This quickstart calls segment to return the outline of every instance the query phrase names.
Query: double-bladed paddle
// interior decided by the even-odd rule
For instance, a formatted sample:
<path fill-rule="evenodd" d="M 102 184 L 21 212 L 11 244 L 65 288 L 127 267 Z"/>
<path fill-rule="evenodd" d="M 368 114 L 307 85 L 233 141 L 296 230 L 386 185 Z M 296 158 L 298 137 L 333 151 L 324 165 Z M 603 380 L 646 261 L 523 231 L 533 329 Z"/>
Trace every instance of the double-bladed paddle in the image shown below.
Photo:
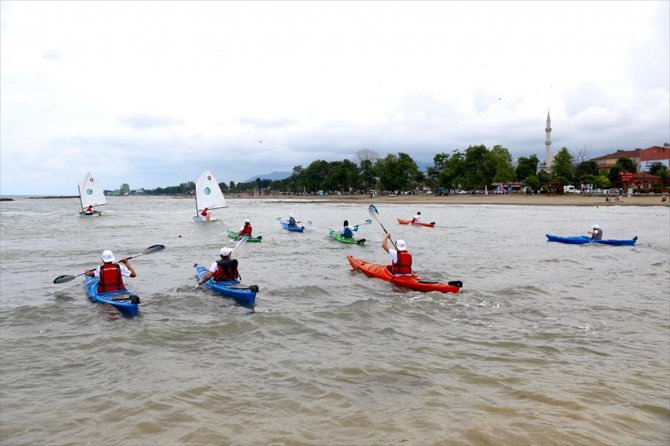
<path fill-rule="evenodd" d="M 144 250 L 143 252 L 124 258 L 129 260 L 140 256 L 150 254 L 161 251 L 165 249 L 165 245 L 152 245 Z M 63 275 L 56 277 L 53 281 L 54 285 L 55 284 L 65 283 L 74 280 L 75 278 L 85 274 L 85 272 L 75 275 Z M 118 262 L 113 262 L 116 264 L 120 263 L 120 261 L 116 261 Z"/>
<path fill-rule="evenodd" d="M 374 205 L 371 204 L 368 209 L 370 214 L 380 225 L 386 234 L 388 234 L 388 232 L 385 228 L 383 224 L 381 222 L 379 218 L 379 213 L 377 209 Z M 397 250 L 397 247 L 394 241 L 389 237 L 395 249 Z"/>
<path fill-rule="evenodd" d="M 370 219 L 368 219 L 364 221 L 365 222 L 353 226 L 353 230 L 356 231 L 358 231 L 359 226 L 368 225 L 372 223 L 372 220 Z"/>

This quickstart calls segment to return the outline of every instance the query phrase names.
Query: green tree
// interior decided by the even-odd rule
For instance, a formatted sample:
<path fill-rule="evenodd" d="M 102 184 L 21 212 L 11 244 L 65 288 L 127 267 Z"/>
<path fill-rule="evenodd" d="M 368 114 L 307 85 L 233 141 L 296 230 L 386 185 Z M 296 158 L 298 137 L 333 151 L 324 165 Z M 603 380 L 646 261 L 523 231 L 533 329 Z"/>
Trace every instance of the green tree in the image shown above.
<path fill-rule="evenodd" d="M 287 191 L 300 192 L 304 191 L 305 184 L 304 175 L 305 170 L 302 165 L 298 165 L 293 167 L 291 176 L 289 178 L 287 183 L 288 189 Z"/>
<path fill-rule="evenodd" d="M 402 177 L 402 190 L 409 190 L 412 188 L 418 188 L 423 182 L 425 178 L 423 174 L 418 167 L 415 161 L 408 154 L 400 152 L 398 155 L 398 161 Z"/>
<path fill-rule="evenodd" d="M 576 165 L 575 172 L 575 178 L 582 183 L 587 184 L 593 184 L 589 179 L 590 177 L 599 176 L 599 169 L 597 163 L 594 161 L 583 161 Z"/>
<path fill-rule="evenodd" d="M 649 164 L 648 168 L 648 172 L 652 174 L 652 175 L 656 175 L 667 179 L 669 175 L 668 168 L 667 166 L 660 162 L 654 162 Z"/>
<path fill-rule="evenodd" d="M 617 161 L 613 167 L 609 170 L 608 177 L 611 184 L 617 187 L 622 187 L 622 185 L 619 174 L 622 172 L 630 172 L 635 173 L 637 172 L 637 168 L 634 162 L 630 158 L 624 157 L 620 157 Z"/>
<path fill-rule="evenodd" d="M 561 178 L 567 181 L 569 184 L 574 181 L 575 173 L 574 159 L 572 155 L 565 146 L 554 156 L 552 167 L 552 176 L 557 179 Z"/>
<path fill-rule="evenodd" d="M 384 158 L 378 159 L 375 165 L 375 170 L 379 179 L 380 186 L 382 190 L 395 191 L 405 191 L 409 189 L 410 185 L 415 184 L 419 174 L 419 170 L 417 165 L 409 155 L 400 152 L 398 155 L 389 154 Z"/>
<path fill-rule="evenodd" d="M 515 171 L 512 162 L 512 157 L 508 150 L 499 145 L 495 145 L 487 155 L 487 163 L 489 166 L 488 170 L 492 170 L 494 174 L 492 178 L 493 182 L 509 182 L 514 180 L 515 176 Z"/>
<path fill-rule="evenodd" d="M 538 192 L 541 188 L 541 186 L 540 181 L 536 175 L 528 175 L 523 181 L 526 186 L 533 192 Z"/>
<path fill-rule="evenodd" d="M 464 181 L 464 154 L 455 149 L 452 154 L 440 153 L 436 154 L 433 159 L 434 164 L 427 169 L 429 179 L 435 178 L 436 186 L 448 189 L 458 189 Z"/>
<path fill-rule="evenodd" d="M 373 161 L 370 159 L 364 159 L 360 161 L 359 170 L 359 176 L 364 188 L 366 192 L 376 186 L 376 180 Z"/>
<path fill-rule="evenodd" d="M 315 192 L 323 188 L 322 184 L 324 180 L 329 174 L 331 167 L 330 163 L 324 160 L 315 160 L 304 170 L 304 184 L 306 192 Z"/>
<path fill-rule="evenodd" d="M 523 181 L 527 178 L 531 176 L 536 176 L 539 163 L 538 157 L 533 153 L 530 157 L 520 157 L 517 162 L 517 166 L 515 172 L 517 181 Z"/>
<path fill-rule="evenodd" d="M 466 150 L 464 163 L 465 173 L 464 181 L 466 189 L 478 189 L 483 188 L 491 183 L 495 174 L 495 169 L 488 160 L 488 149 L 483 145 L 471 146 Z"/>
<path fill-rule="evenodd" d="M 337 191 L 344 192 L 358 187 L 360 180 L 357 166 L 350 160 L 330 162 L 329 170 L 325 178 L 322 183 L 322 189 L 329 191 Z"/>

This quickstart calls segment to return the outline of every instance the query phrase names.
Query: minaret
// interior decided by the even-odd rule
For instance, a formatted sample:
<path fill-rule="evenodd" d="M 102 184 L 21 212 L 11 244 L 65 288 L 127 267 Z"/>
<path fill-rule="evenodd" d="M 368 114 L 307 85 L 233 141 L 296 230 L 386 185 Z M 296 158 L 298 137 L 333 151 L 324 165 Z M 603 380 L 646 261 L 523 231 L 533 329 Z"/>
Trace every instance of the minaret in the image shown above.
<path fill-rule="evenodd" d="M 546 134 L 545 145 L 545 170 L 550 173 L 553 160 L 553 157 L 551 153 L 551 131 L 552 131 L 549 111 L 548 111 L 545 130 Z"/>

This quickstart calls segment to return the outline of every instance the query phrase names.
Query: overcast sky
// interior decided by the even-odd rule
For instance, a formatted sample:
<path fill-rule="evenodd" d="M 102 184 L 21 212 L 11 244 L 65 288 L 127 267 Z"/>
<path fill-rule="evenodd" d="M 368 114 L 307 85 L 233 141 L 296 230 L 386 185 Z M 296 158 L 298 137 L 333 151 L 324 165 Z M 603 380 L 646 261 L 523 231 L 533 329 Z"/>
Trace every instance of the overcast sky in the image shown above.
<path fill-rule="evenodd" d="M 546 112 L 551 110 L 553 153 L 566 146 L 573 154 L 585 149 L 590 158 L 620 149 L 644 148 L 670 142 L 670 14 L 667 1 L 437 2 L 314 2 L 44 1 L 1 2 L 0 94 L 1 194 L 74 194 L 88 170 L 109 190 L 128 182 L 133 189 L 162 187 L 195 180 L 204 169 L 210 169 L 220 182 L 239 181 L 275 170 L 288 171 L 318 159 L 333 160 L 352 159 L 358 150 L 370 149 L 382 156 L 406 152 L 418 162 L 431 164 L 435 155 L 478 144 L 506 146 L 515 158 L 535 153 L 543 162 Z"/>

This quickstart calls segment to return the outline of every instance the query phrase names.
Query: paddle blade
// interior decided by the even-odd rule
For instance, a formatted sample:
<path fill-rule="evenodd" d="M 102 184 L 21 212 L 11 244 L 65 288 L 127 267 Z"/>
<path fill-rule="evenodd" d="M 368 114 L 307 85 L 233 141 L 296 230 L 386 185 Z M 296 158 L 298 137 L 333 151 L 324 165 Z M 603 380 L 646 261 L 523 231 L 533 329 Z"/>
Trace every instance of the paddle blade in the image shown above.
<path fill-rule="evenodd" d="M 56 277 L 53 281 L 54 284 L 66 283 L 75 279 L 75 276 L 69 275 L 63 275 Z"/>
<path fill-rule="evenodd" d="M 145 249 L 143 252 L 126 258 L 128 260 L 144 255 L 150 254 L 161 251 L 165 249 L 164 245 L 157 244 L 159 245 L 153 245 Z M 115 262 L 118 263 L 120 262 Z"/>
<path fill-rule="evenodd" d="M 355 242 L 359 245 L 363 245 L 366 241 L 366 239 L 360 239 Z"/>
<path fill-rule="evenodd" d="M 143 253 L 144 255 L 149 254 L 161 251 L 165 249 L 165 246 L 160 244 L 156 245 L 153 245 L 147 248 Z"/>
<path fill-rule="evenodd" d="M 245 244 L 248 238 L 248 235 L 243 235 L 239 240 L 236 245 L 233 249 L 231 255 L 238 251 L 238 250 L 241 246 Z"/>
<path fill-rule="evenodd" d="M 463 284 L 462 281 L 449 281 L 448 284 L 452 286 L 455 286 L 459 288 L 462 288 Z"/>

